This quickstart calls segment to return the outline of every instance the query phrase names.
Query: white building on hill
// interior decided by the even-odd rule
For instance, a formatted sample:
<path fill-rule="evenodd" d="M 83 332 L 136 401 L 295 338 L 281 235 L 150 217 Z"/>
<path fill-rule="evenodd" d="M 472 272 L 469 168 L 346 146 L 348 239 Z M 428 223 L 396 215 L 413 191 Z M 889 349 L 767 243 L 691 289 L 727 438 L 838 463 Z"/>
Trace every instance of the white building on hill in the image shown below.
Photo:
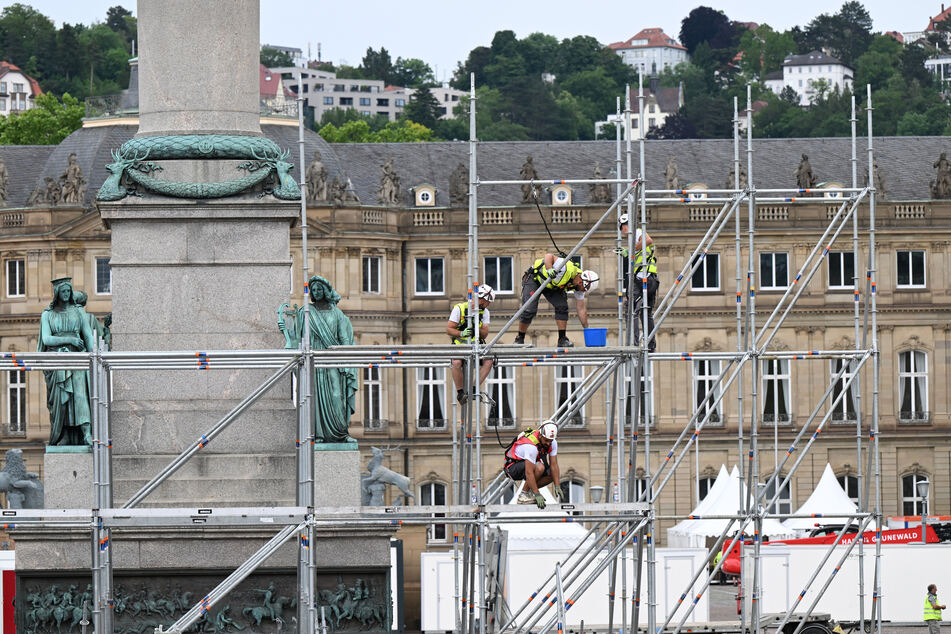
<path fill-rule="evenodd" d="M 853 69 L 835 58 L 818 51 L 814 51 L 801 55 L 789 55 L 783 60 L 782 81 L 767 75 L 767 85 L 775 94 L 780 94 L 785 87 L 791 87 L 799 96 L 799 105 L 808 106 L 817 95 L 817 83 L 823 79 L 830 91 L 837 87 L 841 91 L 852 86 L 853 78 Z"/>

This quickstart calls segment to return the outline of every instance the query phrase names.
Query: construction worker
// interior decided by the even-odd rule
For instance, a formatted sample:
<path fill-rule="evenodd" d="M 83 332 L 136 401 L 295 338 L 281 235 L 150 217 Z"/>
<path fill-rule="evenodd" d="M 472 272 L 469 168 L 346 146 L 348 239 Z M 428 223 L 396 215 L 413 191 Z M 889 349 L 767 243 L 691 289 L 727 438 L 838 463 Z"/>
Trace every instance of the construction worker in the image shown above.
<path fill-rule="evenodd" d="M 583 270 L 573 262 L 547 252 L 544 257 L 536 260 L 530 268 L 522 275 L 522 304 L 527 303 L 532 294 L 542 285 L 547 278 L 551 278 L 551 283 L 543 290 L 543 295 L 555 310 L 555 319 L 558 330 L 558 347 L 563 348 L 573 345 L 566 335 L 568 315 L 567 290 L 573 291 L 579 320 L 584 328 L 588 327 L 585 293 L 596 289 L 599 283 L 599 275 L 592 270 Z M 519 344 L 524 343 L 524 338 L 529 326 L 537 313 L 537 302 L 526 309 L 521 317 L 514 343 Z"/>
<path fill-rule="evenodd" d="M 637 228 L 635 235 L 634 247 L 636 251 L 633 260 L 634 272 L 636 279 L 627 292 L 629 305 L 633 307 L 633 315 L 635 322 L 635 343 L 639 338 L 642 319 L 641 314 L 641 305 L 643 288 L 643 283 L 646 279 L 648 310 L 648 331 L 654 331 L 653 311 L 659 284 L 653 241 L 649 234 L 644 233 L 643 240 L 641 229 Z M 628 214 L 623 214 L 619 218 L 618 223 L 625 245 L 629 232 Z M 626 272 L 629 260 L 629 253 L 626 246 L 621 249 L 625 264 L 625 282 L 627 278 Z M 656 348 L 656 340 L 653 336 L 648 343 L 648 352 L 654 352 Z M 646 243 L 646 249 L 642 247 L 642 242 Z"/>
<path fill-rule="evenodd" d="M 557 440 L 558 426 L 549 418 L 536 430 L 527 430 L 516 437 L 506 450 L 504 471 L 514 482 L 525 480 L 525 485 L 517 500 L 518 504 L 535 504 L 541 509 L 545 508 L 545 500 L 539 489 L 553 482 L 554 497 L 561 502 L 564 494 L 559 484 L 560 473 L 557 458 Z"/>
<path fill-rule="evenodd" d="M 473 341 L 473 331 L 467 320 L 468 302 L 464 301 L 453 306 L 446 328 L 446 332 L 450 337 L 453 344 L 462 345 L 470 345 Z M 490 318 L 488 307 L 495 297 L 495 293 L 491 286 L 484 284 L 479 286 L 478 295 L 478 310 L 475 325 L 478 330 L 480 343 L 484 343 L 488 332 L 488 326 Z M 467 397 L 464 385 L 464 372 L 463 359 L 454 359 L 451 363 L 452 376 L 456 387 L 457 399 L 460 403 L 464 403 Z M 493 358 L 482 358 L 479 376 L 479 386 L 483 383 L 493 367 Z"/>
<path fill-rule="evenodd" d="M 923 620 L 928 624 L 928 634 L 940 634 L 941 610 L 946 609 L 945 605 L 938 604 L 937 599 L 937 587 L 934 583 L 927 586 L 927 593 L 924 605 L 924 609 Z"/>

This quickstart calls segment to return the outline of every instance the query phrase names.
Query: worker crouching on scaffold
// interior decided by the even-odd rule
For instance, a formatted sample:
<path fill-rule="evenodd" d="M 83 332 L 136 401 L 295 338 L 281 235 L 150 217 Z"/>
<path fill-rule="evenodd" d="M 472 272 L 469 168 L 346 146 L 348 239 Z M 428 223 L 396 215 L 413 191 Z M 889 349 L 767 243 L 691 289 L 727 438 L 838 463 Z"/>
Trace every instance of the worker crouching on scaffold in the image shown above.
<path fill-rule="evenodd" d="M 479 336 L 479 343 L 484 344 L 487 336 L 490 317 L 488 307 L 495 297 L 495 292 L 488 284 L 478 286 L 478 311 L 472 327 L 467 320 L 468 302 L 460 302 L 453 306 L 445 332 L 450 336 L 452 343 L 458 345 L 472 345 L 474 337 L 474 330 L 478 330 Z M 464 375 L 464 359 L 452 359 L 451 364 L 451 371 L 456 388 L 457 400 L 463 404 L 467 398 Z M 481 386 L 493 367 L 493 358 L 482 358 L 478 385 Z"/>
<path fill-rule="evenodd" d="M 585 293 L 596 289 L 599 282 L 598 274 L 590 270 L 583 270 L 573 262 L 547 252 L 544 257 L 536 260 L 522 276 L 522 304 L 526 304 L 534 292 L 550 277 L 552 282 L 541 292 L 554 309 L 558 335 L 557 347 L 562 348 L 569 347 L 573 345 L 567 337 L 568 306 L 567 291 L 574 291 L 578 318 L 584 328 L 588 327 Z M 537 300 L 522 313 L 514 343 L 522 344 L 529 326 L 537 313 Z"/>
<path fill-rule="evenodd" d="M 648 331 L 652 332 L 655 327 L 653 314 L 659 283 L 653 241 L 649 234 L 642 234 L 641 229 L 637 227 L 634 240 L 635 255 L 630 257 L 626 246 L 622 247 L 621 254 L 624 259 L 624 283 L 627 284 L 627 272 L 629 263 L 633 263 L 635 279 L 627 291 L 627 308 L 631 311 L 634 321 L 634 344 L 639 341 L 642 318 L 641 312 L 643 297 L 643 286 L 646 281 L 647 291 Z M 620 231 L 625 244 L 629 233 L 628 214 L 622 214 L 618 221 Z M 648 344 L 648 352 L 654 352 L 656 348 L 656 338 L 652 336 Z"/>
<path fill-rule="evenodd" d="M 517 500 L 518 504 L 535 504 L 541 509 L 545 508 L 545 500 L 540 492 L 540 488 L 554 482 L 553 490 L 556 499 L 561 502 L 564 494 L 559 484 L 560 476 L 557 455 L 557 440 L 558 426 L 551 420 L 547 420 L 536 430 L 529 429 L 519 434 L 506 449 L 504 471 L 514 482 L 525 481 L 524 487 Z"/>

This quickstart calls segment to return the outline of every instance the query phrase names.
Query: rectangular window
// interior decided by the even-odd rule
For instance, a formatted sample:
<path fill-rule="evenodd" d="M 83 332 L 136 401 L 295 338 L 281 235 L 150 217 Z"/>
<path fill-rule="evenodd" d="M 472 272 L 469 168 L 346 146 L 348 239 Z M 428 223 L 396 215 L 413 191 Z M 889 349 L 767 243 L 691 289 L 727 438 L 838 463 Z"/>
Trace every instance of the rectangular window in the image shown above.
<path fill-rule="evenodd" d="M 708 253 L 698 256 L 699 264 L 694 272 L 692 276 L 692 286 L 693 290 L 707 291 L 714 291 L 719 290 L 720 286 L 719 277 L 719 255 L 716 253 Z"/>
<path fill-rule="evenodd" d="M 8 428 L 11 433 L 24 433 L 26 429 L 27 411 L 26 386 L 26 370 L 12 370 L 7 372 L 7 420 Z"/>
<path fill-rule="evenodd" d="M 111 269 L 109 257 L 96 257 L 95 261 L 96 267 L 95 276 L 96 274 L 96 295 L 107 295 L 111 294 Z"/>
<path fill-rule="evenodd" d="M 854 373 L 854 361 L 839 359 L 833 359 L 831 363 L 831 377 L 836 377 L 842 369 L 846 367 L 840 378 L 835 381 L 832 394 L 833 402 L 842 394 L 841 400 L 835 404 L 831 418 L 833 422 L 854 422 L 856 418 L 854 381 L 846 387 L 846 383 Z"/>
<path fill-rule="evenodd" d="M 899 420 L 905 422 L 928 422 L 927 401 L 927 357 L 924 351 L 911 350 L 899 353 L 899 381 L 900 397 Z"/>
<path fill-rule="evenodd" d="M 762 375 L 764 400 L 763 401 L 763 423 L 785 424 L 790 422 L 790 385 L 789 360 L 768 360 L 763 360 Z"/>
<path fill-rule="evenodd" d="M 12 259 L 6 261 L 5 271 L 6 277 L 6 297 L 21 297 L 25 296 L 25 261 L 22 259 Z"/>
<path fill-rule="evenodd" d="M 644 420 L 646 416 L 647 406 L 647 398 L 652 398 L 652 393 L 653 375 L 649 380 L 641 373 L 639 382 L 640 386 L 639 391 L 635 394 L 631 392 L 632 376 L 626 373 L 624 379 L 627 392 L 627 401 L 625 405 L 625 410 L 628 421 L 632 416 L 632 405 L 635 401 L 638 403 L 639 417 L 638 426 L 643 428 Z M 656 427 L 656 414 L 657 404 L 655 400 L 653 404 L 655 414 L 651 416 L 650 423 L 651 428 Z"/>
<path fill-rule="evenodd" d="M 854 252 L 849 252 L 834 251 L 829 253 L 828 268 L 828 285 L 829 289 L 836 289 L 853 288 L 855 272 L 854 263 Z"/>
<path fill-rule="evenodd" d="M 3 81 L 5 82 L 0 82 L 0 93 L 7 93 L 7 82 Z"/>
<path fill-rule="evenodd" d="M 580 366 L 562 366 L 557 368 L 555 380 L 555 386 L 557 397 L 556 409 L 573 397 L 579 388 L 583 377 L 583 368 Z M 565 424 L 566 427 L 584 427 L 584 407 L 582 406 Z"/>
<path fill-rule="evenodd" d="M 925 287 L 926 282 L 925 267 L 925 252 L 922 250 L 914 250 L 910 251 L 897 251 L 897 286 L 900 288 L 920 288 Z"/>
<path fill-rule="evenodd" d="M 694 360 L 694 408 L 697 413 L 696 422 L 700 422 L 711 410 L 710 417 L 705 425 L 719 425 L 722 421 L 722 401 L 716 402 L 720 392 L 720 387 L 718 379 L 720 372 L 720 360 Z"/>
<path fill-rule="evenodd" d="M 444 283 L 443 258 L 416 258 L 415 263 L 415 295 L 439 295 L 444 294 Z"/>
<path fill-rule="evenodd" d="M 353 92 L 359 92 L 360 88 L 360 86 L 355 84 L 354 85 L 350 85 L 350 91 Z"/>
<path fill-rule="evenodd" d="M 7 109 L 6 98 L 4 97 L 0 97 L 0 110 L 5 110 Z"/>
<path fill-rule="evenodd" d="M 510 294 L 514 292 L 513 266 L 513 260 L 512 256 L 492 256 L 484 258 L 484 269 L 485 283 L 491 286 L 497 293 L 504 294 Z"/>
<path fill-rule="evenodd" d="M 632 118 L 632 126 L 630 126 L 634 129 L 637 129 L 638 127 L 638 119 L 636 118 Z"/>
<path fill-rule="evenodd" d="M 339 100 L 339 105 L 344 106 L 352 106 L 353 104 L 353 98 L 349 97 L 341 97 Z"/>
<path fill-rule="evenodd" d="M 345 92 L 346 90 L 346 86 L 341 84 L 334 84 L 333 87 L 333 92 Z"/>
<path fill-rule="evenodd" d="M 380 107 L 389 107 L 389 99 L 387 98 L 377 98 L 377 106 Z"/>
<path fill-rule="evenodd" d="M 22 83 L 15 83 L 15 82 L 12 84 L 13 88 L 13 92 L 17 93 L 21 93 L 24 92 Z"/>
<path fill-rule="evenodd" d="M 496 365 L 486 379 L 486 390 L 493 403 L 487 404 L 486 423 L 487 427 L 513 428 L 517 427 L 515 407 L 515 384 L 514 367 L 508 366 L 502 367 Z"/>
<path fill-rule="evenodd" d="M 423 506 L 441 506 L 446 505 L 446 485 L 436 482 L 428 482 L 420 486 L 420 491 L 419 504 Z M 431 524 L 427 530 L 427 540 L 431 542 L 445 542 L 447 537 L 446 524 Z M 444 513 L 435 513 L 432 517 L 445 517 Z"/>
<path fill-rule="evenodd" d="M 362 293 L 368 293 L 377 294 L 381 293 L 381 264 L 382 258 L 378 256 L 362 256 Z"/>
<path fill-rule="evenodd" d="M 788 255 L 785 253 L 760 253 L 760 289 L 784 289 L 788 287 Z"/>
<path fill-rule="evenodd" d="M 917 484 L 929 478 L 924 474 L 919 474 L 915 473 L 906 475 L 902 477 L 902 515 L 921 515 L 924 510 L 923 506 L 925 499 L 919 495 Z M 932 479 L 932 484 L 928 491 L 933 490 L 934 484 Z"/>
<path fill-rule="evenodd" d="M 379 367 L 369 367 L 363 369 L 363 421 L 365 430 L 385 430 L 386 423 L 382 414 L 382 384 Z"/>
<path fill-rule="evenodd" d="M 371 104 L 371 98 L 362 97 L 360 98 L 359 99 L 359 105 L 362 106 L 370 106 Z"/>
<path fill-rule="evenodd" d="M 333 105 L 334 103 L 334 97 L 330 96 L 324 96 L 323 99 L 323 105 Z"/>
<path fill-rule="evenodd" d="M 788 482 L 781 490 L 774 504 L 769 507 L 768 512 L 774 514 L 787 514 L 791 513 L 791 498 Z M 768 503 L 774 497 L 777 485 L 780 481 L 781 483 L 785 476 L 778 475 L 776 480 L 772 480 L 766 488 L 764 499 L 764 503 Z"/>
<path fill-rule="evenodd" d="M 321 83 L 316 83 L 315 85 L 314 83 L 313 91 L 316 92 L 323 92 L 324 90 L 324 85 Z"/>
<path fill-rule="evenodd" d="M 406 104 L 406 100 L 404 99 L 395 99 L 395 106 L 398 107 L 404 107 Z"/>
<path fill-rule="evenodd" d="M 444 406 L 445 384 L 445 368 L 417 368 L 417 428 L 439 430 L 446 429 L 447 423 Z"/>

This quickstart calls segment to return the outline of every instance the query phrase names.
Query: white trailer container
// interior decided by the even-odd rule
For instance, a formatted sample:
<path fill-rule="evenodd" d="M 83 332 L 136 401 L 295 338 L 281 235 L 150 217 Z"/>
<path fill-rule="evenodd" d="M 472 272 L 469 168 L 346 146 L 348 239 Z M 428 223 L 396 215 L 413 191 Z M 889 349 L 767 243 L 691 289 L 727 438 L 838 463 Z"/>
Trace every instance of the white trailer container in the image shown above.
<path fill-rule="evenodd" d="M 882 594 L 879 600 L 883 620 L 895 622 L 920 622 L 928 583 L 940 583 L 951 567 L 951 544 L 887 544 L 882 546 L 881 578 Z M 761 609 L 763 613 L 785 613 L 804 589 L 806 593 L 796 610 L 803 614 L 813 602 L 848 546 L 838 545 L 814 582 L 808 586 L 809 580 L 827 551 L 828 545 L 767 545 L 761 547 L 761 564 L 762 584 Z M 829 613 L 837 621 L 854 621 L 859 619 L 858 574 L 858 545 L 852 551 L 817 604 L 815 611 Z M 864 617 L 869 618 L 871 610 L 875 561 L 875 546 L 866 544 L 864 553 L 865 583 Z M 744 548 L 743 583 L 748 590 L 752 583 L 752 548 Z M 743 591 L 748 609 L 751 592 Z"/>
<path fill-rule="evenodd" d="M 452 631 L 455 623 L 455 577 L 451 552 L 426 552 L 421 554 L 421 629 L 425 632 Z M 697 570 L 704 567 L 707 553 L 704 549 L 688 548 L 657 548 L 656 576 L 658 619 L 661 623 L 686 590 L 688 596 L 683 605 L 690 603 L 704 577 L 688 592 L 687 587 Z M 553 572 L 558 561 L 563 561 L 570 551 L 513 551 L 509 550 L 506 562 L 504 594 L 511 609 L 516 610 L 525 602 L 547 576 Z M 607 625 L 609 574 L 605 570 L 566 613 L 565 630 L 578 627 L 583 620 L 585 627 Z M 617 577 L 614 624 L 620 626 L 622 609 L 629 611 L 634 587 L 634 566 L 629 555 L 627 580 L 628 600 L 623 606 L 621 600 L 621 577 Z M 687 623 L 707 622 L 709 618 L 709 604 L 705 593 Z M 645 562 L 642 568 L 642 583 L 645 589 L 642 593 L 641 624 L 646 623 L 646 588 L 647 578 Z M 581 580 L 565 589 L 566 599 L 573 598 Z M 589 566 L 591 570 L 604 559 L 605 554 L 599 554 Z M 547 622 L 553 610 L 540 623 Z"/>

